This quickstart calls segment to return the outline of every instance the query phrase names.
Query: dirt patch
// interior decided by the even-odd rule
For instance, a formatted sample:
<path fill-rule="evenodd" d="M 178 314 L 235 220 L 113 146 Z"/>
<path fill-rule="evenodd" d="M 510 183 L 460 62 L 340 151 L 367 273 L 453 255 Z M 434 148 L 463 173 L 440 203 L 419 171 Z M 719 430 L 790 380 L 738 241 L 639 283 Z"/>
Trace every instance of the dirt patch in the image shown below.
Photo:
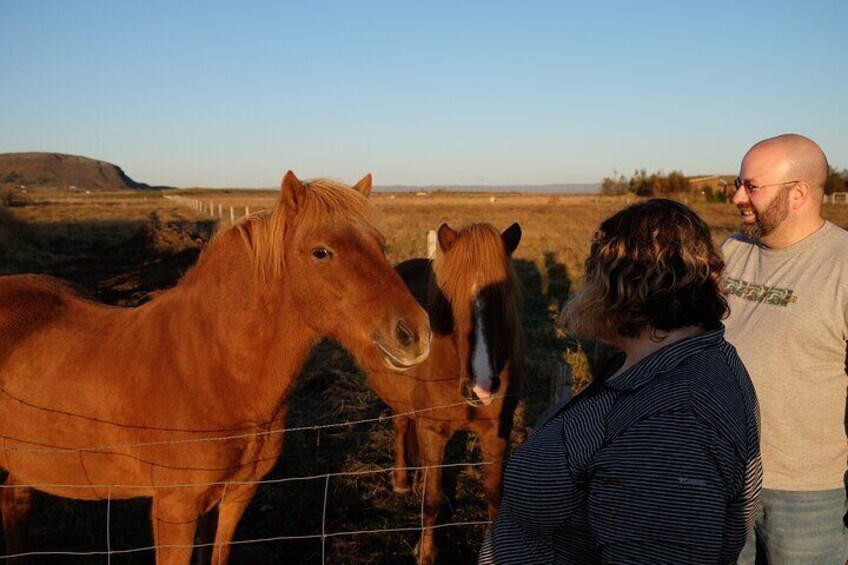
<path fill-rule="evenodd" d="M 209 236 L 199 231 L 197 226 L 155 222 L 142 225 L 133 235 L 123 242 L 104 247 L 91 246 L 85 255 L 57 263 L 51 270 L 50 274 L 68 279 L 87 290 L 97 299 L 107 303 L 125 306 L 135 306 L 147 301 L 158 292 L 174 286 L 181 277 L 196 261 Z"/>
<path fill-rule="evenodd" d="M 56 230 L 61 236 L 28 236 L 33 230 L 25 223 L 9 215 L 9 224 L 0 217 L 0 234 L 6 244 L 0 246 L 0 275 L 28 272 L 47 274 L 68 280 L 97 300 L 116 305 L 133 306 L 146 302 L 155 292 L 172 287 L 194 263 L 212 233 L 209 224 L 161 222 L 154 215 L 149 222 L 130 230 L 115 228 L 115 232 L 127 231 L 129 237 L 105 244 L 101 240 L 89 238 L 91 230 L 86 226 L 67 226 Z"/>
<path fill-rule="evenodd" d="M 142 225 L 138 230 L 126 243 L 133 249 L 141 249 L 154 254 L 175 254 L 184 252 L 188 250 L 196 250 L 201 248 L 205 245 L 208 235 L 203 233 L 196 229 L 191 229 L 187 226 L 174 223 L 164 223 L 158 221 L 154 223 Z"/>

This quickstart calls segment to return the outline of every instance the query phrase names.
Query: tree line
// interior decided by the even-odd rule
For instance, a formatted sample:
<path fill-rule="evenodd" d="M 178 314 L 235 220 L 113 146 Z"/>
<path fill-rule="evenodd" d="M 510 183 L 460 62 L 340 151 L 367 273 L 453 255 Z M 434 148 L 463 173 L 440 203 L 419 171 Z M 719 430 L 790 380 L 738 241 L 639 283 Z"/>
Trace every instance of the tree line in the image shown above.
<path fill-rule="evenodd" d="M 640 169 L 628 178 L 623 175 L 603 178 L 601 185 L 601 194 L 610 195 L 632 194 L 645 197 L 669 195 L 690 191 L 691 182 L 681 171 L 673 171 L 667 175 L 660 172 L 648 174 L 646 169 Z"/>
<path fill-rule="evenodd" d="M 720 178 L 709 182 L 693 184 L 690 178 L 686 176 L 680 171 L 673 171 L 667 175 L 659 171 L 649 174 L 645 168 L 635 171 L 633 175 L 629 177 L 615 174 L 611 177 L 603 178 L 600 189 L 602 195 L 618 195 L 631 194 L 643 197 L 666 196 L 689 194 L 696 189 L 707 201 L 724 201 L 728 199 L 734 185 Z M 825 194 L 829 195 L 835 192 L 848 192 L 848 169 L 839 170 L 831 165 L 825 187 Z"/>
<path fill-rule="evenodd" d="M 835 192 L 844 192 L 848 191 L 848 169 L 843 169 L 839 172 L 835 167 L 831 166 L 829 168 L 829 173 L 825 187 L 825 194 L 829 195 Z"/>

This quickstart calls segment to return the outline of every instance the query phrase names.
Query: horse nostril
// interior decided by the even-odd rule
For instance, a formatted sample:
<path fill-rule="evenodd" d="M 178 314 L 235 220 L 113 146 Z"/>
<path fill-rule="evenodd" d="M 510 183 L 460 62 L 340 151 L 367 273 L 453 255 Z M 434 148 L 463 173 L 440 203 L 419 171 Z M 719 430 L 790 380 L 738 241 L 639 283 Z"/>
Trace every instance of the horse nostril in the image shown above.
<path fill-rule="evenodd" d="M 415 341 L 415 335 L 413 331 L 409 328 L 403 320 L 399 320 L 396 325 L 396 336 L 401 345 L 408 347 L 412 345 Z"/>

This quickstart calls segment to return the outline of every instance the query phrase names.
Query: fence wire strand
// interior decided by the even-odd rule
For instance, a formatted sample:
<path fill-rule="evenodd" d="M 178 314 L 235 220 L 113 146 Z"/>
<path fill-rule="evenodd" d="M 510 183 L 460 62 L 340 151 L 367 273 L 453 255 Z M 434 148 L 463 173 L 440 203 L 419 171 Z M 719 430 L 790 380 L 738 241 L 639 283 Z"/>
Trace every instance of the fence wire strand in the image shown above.
<path fill-rule="evenodd" d="M 21 439 L 2 436 L 4 452 L 31 453 L 70 453 L 99 452 L 149 447 L 209 443 L 252 438 L 282 434 L 314 431 L 320 433 L 321 430 L 341 428 L 390 421 L 397 418 L 413 418 L 420 414 L 454 407 L 468 405 L 465 401 L 457 402 L 399 413 L 355 420 L 310 426 L 289 427 L 276 430 L 270 430 L 201 438 L 189 438 L 131 443 L 68 448 L 64 447 L 19 447 L 6 445 L 8 440 L 26 443 L 34 443 Z M 179 430 L 172 433 L 205 433 L 201 431 Z M 492 395 L 492 400 L 509 397 L 513 395 Z M 256 427 L 266 426 L 270 423 L 259 423 Z"/>
<path fill-rule="evenodd" d="M 412 471 L 423 471 L 425 484 L 428 469 L 435 468 L 480 467 L 493 464 L 490 462 L 462 462 L 449 464 L 422 466 L 394 467 L 357 471 L 340 472 L 309 476 L 253 481 L 233 481 L 228 484 L 279 484 L 294 481 L 325 479 L 324 496 L 321 534 L 285 535 L 243 540 L 232 540 L 223 545 L 236 546 L 285 541 L 320 539 L 322 543 L 322 563 L 326 563 L 326 540 L 339 537 L 413 532 L 454 527 L 465 527 L 488 526 L 492 522 L 488 520 L 470 520 L 425 526 L 423 521 L 424 497 L 426 493 L 426 483 L 422 489 L 421 521 L 418 526 L 326 532 L 327 507 L 329 496 L 329 483 L 331 478 L 353 476 L 361 476 L 392 472 L 397 470 Z M 40 557 L 87 557 L 106 556 L 109 564 L 112 556 L 146 552 L 157 550 L 157 545 L 123 549 L 113 549 L 111 541 L 111 519 L 112 489 L 121 485 L 104 485 L 103 488 L 108 488 L 106 533 L 107 537 L 107 550 L 101 551 L 37 551 L 5 555 L 0 555 L 0 561 L 19 558 Z M 161 544 L 158 548 L 189 549 L 214 548 L 216 542 L 192 544 Z M 15 488 L 37 488 L 39 485 L 15 485 Z M 226 487 L 227 483 L 203 483 L 203 485 L 222 485 Z M 198 486 L 193 483 L 184 486 Z M 91 484 L 84 488 L 92 488 Z"/>
<path fill-rule="evenodd" d="M 424 466 L 391 467 L 370 470 L 328 473 L 318 475 L 246 481 L 220 481 L 189 483 L 132 485 L 128 484 L 28 484 L 0 485 L 0 488 L 32 488 L 38 490 L 54 488 L 73 489 L 107 489 L 106 551 L 60 551 L 30 552 L 6 555 L 0 555 L 0 560 L 17 558 L 57 556 L 77 557 L 106 556 L 110 565 L 112 556 L 153 551 L 158 547 L 152 546 L 124 549 L 113 549 L 111 537 L 111 509 L 114 492 L 123 489 L 170 489 L 236 485 L 273 485 L 296 481 L 325 480 L 325 487 L 321 534 L 287 535 L 241 540 L 232 540 L 226 545 L 235 546 L 283 541 L 322 539 L 322 563 L 326 563 L 326 540 L 338 537 L 374 534 L 387 534 L 440 529 L 444 528 L 486 526 L 491 524 L 490 520 L 466 521 L 424 526 L 424 502 L 427 474 L 431 468 L 476 467 L 493 464 L 489 462 L 463 462 L 458 463 Z M 423 471 L 423 480 L 420 524 L 417 526 L 334 532 L 326 532 L 326 518 L 329 493 L 329 480 L 337 477 L 369 475 L 397 471 Z M 320 431 L 378 423 L 389 422 L 397 418 L 411 418 L 434 411 L 466 405 L 465 401 L 452 403 L 387 415 L 312 426 L 303 426 L 202 438 L 189 438 L 75 448 L 53 447 L 24 447 L 8 446 L 9 441 L 33 443 L 0 435 L 4 459 L 8 460 L 9 453 L 73 453 L 98 452 L 149 447 L 219 442 L 298 432 L 316 432 L 316 443 L 320 446 Z M 159 545 L 160 548 L 187 548 L 198 549 L 216 546 L 214 542 L 186 545 Z M 493 395 L 493 400 L 510 396 L 506 394 Z M 192 430 L 176 430 L 171 433 L 192 433 Z M 269 426 L 274 421 L 256 425 Z"/>

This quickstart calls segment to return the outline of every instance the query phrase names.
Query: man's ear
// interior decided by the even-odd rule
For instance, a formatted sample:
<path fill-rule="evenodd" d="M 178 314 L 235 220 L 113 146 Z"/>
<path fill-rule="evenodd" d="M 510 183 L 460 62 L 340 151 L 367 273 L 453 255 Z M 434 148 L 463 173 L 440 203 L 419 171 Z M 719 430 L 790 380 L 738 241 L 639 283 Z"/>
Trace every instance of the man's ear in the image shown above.
<path fill-rule="evenodd" d="M 790 188 L 790 206 L 793 211 L 797 210 L 806 204 L 812 196 L 812 192 L 810 186 L 806 181 L 800 181 Z"/>

